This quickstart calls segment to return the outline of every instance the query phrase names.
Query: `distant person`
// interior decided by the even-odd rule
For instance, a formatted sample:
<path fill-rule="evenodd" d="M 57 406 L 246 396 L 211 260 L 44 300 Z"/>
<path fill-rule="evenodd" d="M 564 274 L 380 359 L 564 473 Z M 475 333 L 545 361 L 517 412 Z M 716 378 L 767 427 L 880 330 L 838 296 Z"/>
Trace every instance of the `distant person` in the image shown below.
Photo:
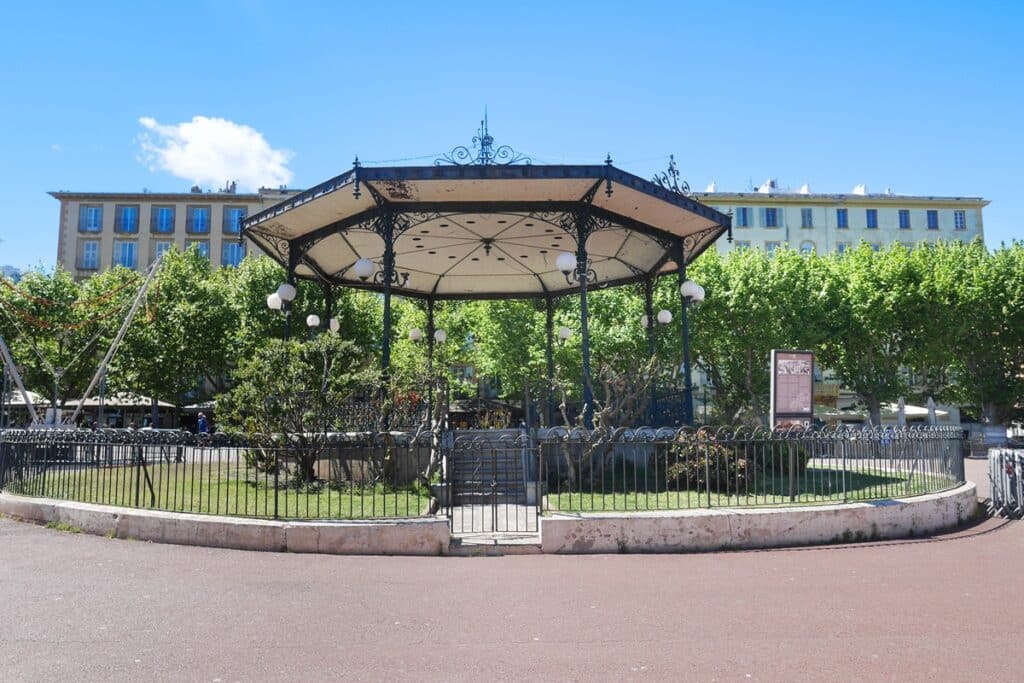
<path fill-rule="evenodd" d="M 202 434 L 209 434 L 209 429 L 207 421 L 205 414 L 200 412 L 198 416 L 197 427 L 197 433 Z"/>

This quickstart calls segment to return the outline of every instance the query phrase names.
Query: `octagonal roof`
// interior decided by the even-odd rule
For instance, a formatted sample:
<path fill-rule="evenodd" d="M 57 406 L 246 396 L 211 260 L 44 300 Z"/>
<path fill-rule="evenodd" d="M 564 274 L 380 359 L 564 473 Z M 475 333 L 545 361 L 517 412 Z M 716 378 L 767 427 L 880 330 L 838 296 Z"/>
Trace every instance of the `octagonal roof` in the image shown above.
<path fill-rule="evenodd" d="M 689 263 L 728 229 L 729 217 L 691 198 L 606 164 L 602 165 L 469 165 L 465 166 L 357 167 L 244 220 L 242 232 L 285 267 L 291 253 L 296 261 L 296 276 L 379 291 L 383 285 L 359 280 L 351 270 L 357 259 L 368 258 L 379 267 L 384 250 L 384 220 L 392 221 L 396 271 L 407 274 L 391 291 L 403 295 L 441 299 L 558 296 L 578 291 L 554 265 L 560 252 L 576 252 L 579 220 L 586 221 L 586 250 L 596 278 L 592 288 L 622 284 L 676 271 L 674 257 L 680 247 Z"/>

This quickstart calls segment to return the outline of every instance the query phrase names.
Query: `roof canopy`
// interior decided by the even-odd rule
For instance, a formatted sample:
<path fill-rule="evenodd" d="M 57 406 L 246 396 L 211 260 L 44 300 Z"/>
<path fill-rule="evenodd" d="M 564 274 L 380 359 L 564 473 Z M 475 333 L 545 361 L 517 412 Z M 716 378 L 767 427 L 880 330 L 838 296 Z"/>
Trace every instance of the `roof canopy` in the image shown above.
<path fill-rule="evenodd" d="M 380 279 L 359 280 L 352 268 L 361 257 L 372 260 L 379 271 L 389 233 L 392 237 L 397 277 L 391 291 L 402 295 L 438 299 L 528 298 L 571 294 L 578 290 L 555 265 L 561 252 L 576 252 L 580 235 L 584 238 L 593 287 L 622 284 L 676 271 L 680 254 L 689 263 L 728 229 L 729 217 L 689 197 L 613 167 L 610 161 L 604 165 L 584 166 L 546 165 L 475 165 L 355 168 L 245 220 L 242 232 L 286 268 L 291 260 L 299 277 L 376 290 L 384 288 Z"/>

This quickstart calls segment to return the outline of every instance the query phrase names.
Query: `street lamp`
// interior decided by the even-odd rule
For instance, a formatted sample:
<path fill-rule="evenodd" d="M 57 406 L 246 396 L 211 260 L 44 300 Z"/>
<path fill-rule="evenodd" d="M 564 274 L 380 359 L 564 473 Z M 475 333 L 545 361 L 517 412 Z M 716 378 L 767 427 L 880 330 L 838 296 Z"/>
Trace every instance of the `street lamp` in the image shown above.
<path fill-rule="evenodd" d="M 564 342 L 569 339 L 572 335 L 572 331 L 569 327 L 561 326 L 558 331 L 558 336 L 560 340 Z"/>
<path fill-rule="evenodd" d="M 364 258 L 359 258 L 352 267 L 352 271 L 359 280 L 366 282 L 372 277 L 376 284 L 383 285 L 386 280 L 389 280 L 392 285 L 401 287 L 406 285 L 409 278 L 409 273 L 396 271 L 392 268 L 390 274 L 386 273 L 385 270 L 376 270 L 376 266 L 370 259 Z"/>
<path fill-rule="evenodd" d="M 267 308 L 274 311 L 283 311 L 285 315 L 285 332 L 284 336 L 285 342 L 290 338 L 291 302 L 295 299 L 297 292 L 295 286 L 289 283 L 282 283 L 277 290 L 266 297 Z M 321 327 L 321 317 L 315 314 L 311 314 L 306 317 L 306 324 L 311 330 Z M 332 333 L 337 333 L 340 329 L 340 323 L 334 316 L 328 320 L 328 327 Z"/>
<path fill-rule="evenodd" d="M 682 316 L 684 357 L 683 362 L 685 407 L 686 411 L 686 424 L 693 425 L 692 382 L 689 343 L 689 335 L 687 310 L 689 305 L 699 303 L 705 299 L 705 289 L 691 280 L 686 279 L 680 286 Z"/>

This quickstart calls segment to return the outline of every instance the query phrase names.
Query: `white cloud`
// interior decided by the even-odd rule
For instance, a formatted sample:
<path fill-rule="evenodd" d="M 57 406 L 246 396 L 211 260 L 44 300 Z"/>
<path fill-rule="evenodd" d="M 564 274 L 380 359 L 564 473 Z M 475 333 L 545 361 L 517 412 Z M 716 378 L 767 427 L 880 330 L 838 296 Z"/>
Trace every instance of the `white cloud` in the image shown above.
<path fill-rule="evenodd" d="M 234 179 L 243 190 L 254 190 L 261 186 L 275 187 L 289 184 L 294 175 L 287 165 L 293 155 L 290 151 L 271 147 L 260 132 L 250 127 L 221 118 L 194 116 L 191 121 L 166 126 L 150 117 L 140 117 L 139 124 L 147 130 L 137 137 L 142 153 L 139 160 L 147 165 L 151 171 L 163 170 L 196 184 L 220 187 Z"/>

